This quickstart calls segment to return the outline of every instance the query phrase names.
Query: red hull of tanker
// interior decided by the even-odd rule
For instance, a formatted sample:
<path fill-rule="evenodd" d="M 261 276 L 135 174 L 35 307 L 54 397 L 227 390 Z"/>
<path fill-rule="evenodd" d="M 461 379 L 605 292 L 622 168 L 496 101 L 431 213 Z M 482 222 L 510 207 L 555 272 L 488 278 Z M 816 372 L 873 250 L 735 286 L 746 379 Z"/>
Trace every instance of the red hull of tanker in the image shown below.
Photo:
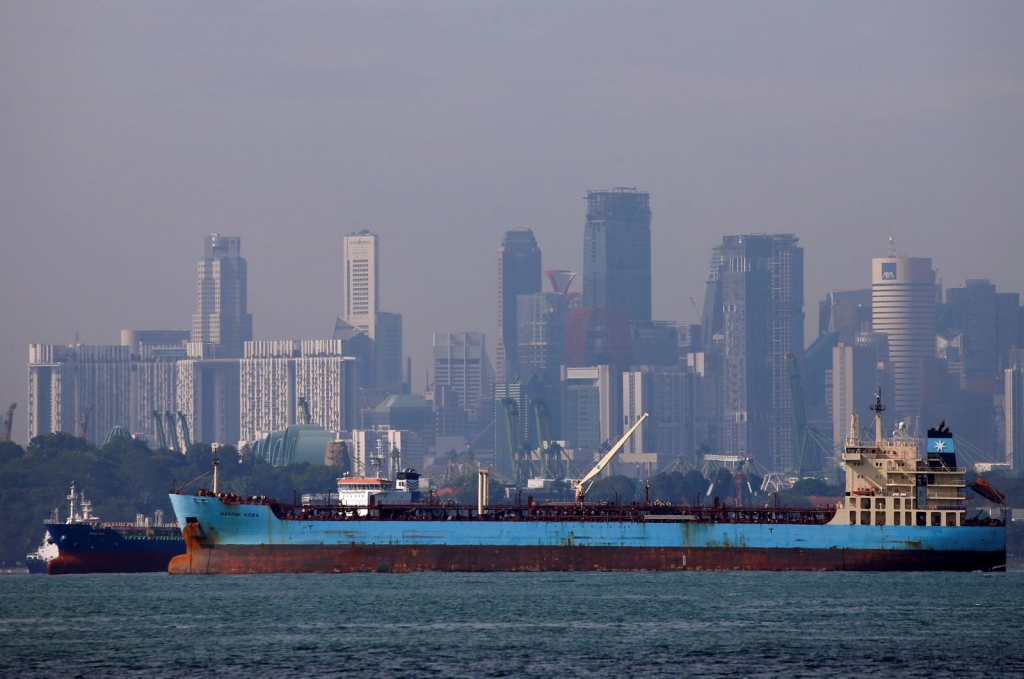
<path fill-rule="evenodd" d="M 774 571 L 838 571 L 842 570 L 877 571 L 966 571 L 999 569 L 1005 563 L 997 553 L 920 550 L 833 550 L 729 548 L 671 548 L 516 546 L 406 546 L 384 545 L 296 546 L 256 546 L 222 545 L 202 547 L 193 543 L 186 554 L 173 558 L 168 568 L 171 574 L 331 573 L 372 572 L 632 571 L 720 571 L 743 570 Z"/>
<path fill-rule="evenodd" d="M 169 563 L 173 555 L 159 552 L 144 552 L 128 554 L 123 551 L 92 551 L 79 553 L 62 553 L 47 564 L 47 572 L 52 575 L 101 573 L 130 573 L 167 572 Z"/>

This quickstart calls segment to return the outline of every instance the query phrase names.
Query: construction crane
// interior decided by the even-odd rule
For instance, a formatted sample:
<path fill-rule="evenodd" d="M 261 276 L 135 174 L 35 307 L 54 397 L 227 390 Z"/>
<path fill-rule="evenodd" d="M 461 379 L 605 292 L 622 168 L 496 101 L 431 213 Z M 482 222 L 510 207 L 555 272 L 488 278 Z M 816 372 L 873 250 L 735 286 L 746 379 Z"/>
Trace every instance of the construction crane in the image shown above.
<path fill-rule="evenodd" d="M 789 380 L 792 413 L 794 429 L 794 441 L 796 445 L 797 459 L 797 471 L 800 478 L 804 478 L 807 472 L 822 472 L 822 446 L 820 442 L 820 435 L 807 423 L 802 387 L 802 382 L 796 357 L 792 351 L 785 355 L 786 368 Z"/>
<path fill-rule="evenodd" d="M 643 413 L 637 421 L 609 451 L 594 466 L 586 475 L 574 483 L 575 496 L 577 503 L 582 503 L 586 495 L 593 483 L 596 476 L 604 469 L 637 429 L 638 429 L 648 416 L 648 413 Z"/>
<path fill-rule="evenodd" d="M 165 435 L 163 424 L 162 417 L 157 410 L 153 410 L 152 415 L 155 422 L 159 446 L 161 449 L 167 449 L 167 441 Z"/>
<path fill-rule="evenodd" d="M 177 452 L 182 452 L 177 435 L 177 427 L 175 417 L 175 415 L 169 411 L 165 411 L 164 416 L 166 424 L 167 433 L 170 440 L 170 450 Z"/>
<path fill-rule="evenodd" d="M 180 424 L 182 442 L 184 446 L 183 452 L 187 452 L 192 444 L 188 423 L 183 411 L 177 411 L 177 417 Z"/>
<path fill-rule="evenodd" d="M 85 409 L 79 421 L 78 434 L 78 438 L 86 438 L 90 416 L 92 408 L 91 404 L 85 407 Z"/>
<path fill-rule="evenodd" d="M 297 401 L 298 411 L 297 423 L 303 425 L 307 425 L 311 424 L 311 418 L 308 400 L 303 396 L 299 396 Z"/>
<path fill-rule="evenodd" d="M 4 418 L 3 423 L 2 437 L 0 437 L 0 441 L 6 442 L 11 440 L 14 412 L 17 406 L 17 403 L 12 403 L 9 407 Z"/>
<path fill-rule="evenodd" d="M 689 300 L 695 312 L 697 319 L 698 323 L 702 323 L 703 321 L 702 317 L 694 298 L 690 295 Z"/>
<path fill-rule="evenodd" d="M 539 455 L 541 463 L 541 477 L 557 479 L 564 478 L 567 471 L 567 460 L 562 446 L 552 439 L 549 413 L 545 399 L 538 399 L 533 402 L 538 436 Z"/>
<path fill-rule="evenodd" d="M 491 420 L 481 431 L 468 442 L 467 447 L 468 450 L 472 450 L 474 444 L 486 433 L 494 426 L 496 420 Z"/>

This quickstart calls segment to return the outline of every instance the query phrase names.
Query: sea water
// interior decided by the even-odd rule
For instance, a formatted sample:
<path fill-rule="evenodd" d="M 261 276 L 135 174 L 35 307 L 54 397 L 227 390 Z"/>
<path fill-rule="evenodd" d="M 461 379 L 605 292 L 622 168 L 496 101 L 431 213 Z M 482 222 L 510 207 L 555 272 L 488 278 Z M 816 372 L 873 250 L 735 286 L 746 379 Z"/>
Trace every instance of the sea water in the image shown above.
<path fill-rule="evenodd" d="M 1024 676 L 1024 570 L 1005 573 L 577 573 L 274 575 L 246 576 L 89 575 L 79 576 L 0 576 L 0 676 L 289 677 L 613 677 L 776 677 L 931 677 Z"/>

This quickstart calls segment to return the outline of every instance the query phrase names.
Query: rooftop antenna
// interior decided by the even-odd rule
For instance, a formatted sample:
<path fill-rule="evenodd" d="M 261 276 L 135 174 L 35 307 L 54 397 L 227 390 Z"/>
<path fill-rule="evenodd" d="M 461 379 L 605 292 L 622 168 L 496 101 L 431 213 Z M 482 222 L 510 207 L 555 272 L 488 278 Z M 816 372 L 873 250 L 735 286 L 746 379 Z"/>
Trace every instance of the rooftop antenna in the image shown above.
<path fill-rule="evenodd" d="M 894 240 L 894 236 L 888 236 L 888 252 L 887 256 L 890 258 L 895 258 L 899 256 L 896 249 Z"/>

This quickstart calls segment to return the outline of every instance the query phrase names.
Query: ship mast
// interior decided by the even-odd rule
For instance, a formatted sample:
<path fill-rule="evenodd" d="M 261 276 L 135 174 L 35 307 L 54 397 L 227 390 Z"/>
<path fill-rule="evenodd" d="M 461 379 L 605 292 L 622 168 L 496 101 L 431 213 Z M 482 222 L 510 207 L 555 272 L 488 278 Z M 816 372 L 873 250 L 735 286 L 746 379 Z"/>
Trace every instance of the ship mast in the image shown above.
<path fill-rule="evenodd" d="M 881 414 L 886 408 L 882 403 L 881 394 L 881 386 L 879 386 L 875 398 L 875 402 L 870 408 L 874 413 L 876 439 L 875 440 L 876 446 L 881 447 L 883 442 L 883 428 Z"/>

